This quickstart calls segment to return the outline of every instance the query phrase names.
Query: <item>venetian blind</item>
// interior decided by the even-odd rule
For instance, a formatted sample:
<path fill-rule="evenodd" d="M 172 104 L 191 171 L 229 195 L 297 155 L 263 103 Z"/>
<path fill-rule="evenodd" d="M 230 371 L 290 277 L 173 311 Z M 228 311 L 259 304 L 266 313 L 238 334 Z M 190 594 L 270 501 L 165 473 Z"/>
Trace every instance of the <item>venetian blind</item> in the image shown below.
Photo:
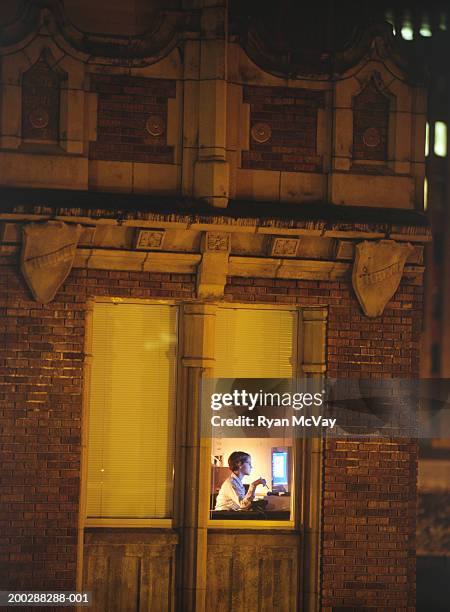
<path fill-rule="evenodd" d="M 294 345 L 296 316 L 295 311 L 256 309 L 218 308 L 216 320 L 216 355 L 215 377 L 220 378 L 290 378 L 293 374 Z"/>
<path fill-rule="evenodd" d="M 87 517 L 167 518 L 171 516 L 173 492 L 174 430 L 175 411 L 177 318 L 176 307 L 166 305 L 121 304 L 95 304 L 93 319 L 93 337 L 88 448 Z"/>

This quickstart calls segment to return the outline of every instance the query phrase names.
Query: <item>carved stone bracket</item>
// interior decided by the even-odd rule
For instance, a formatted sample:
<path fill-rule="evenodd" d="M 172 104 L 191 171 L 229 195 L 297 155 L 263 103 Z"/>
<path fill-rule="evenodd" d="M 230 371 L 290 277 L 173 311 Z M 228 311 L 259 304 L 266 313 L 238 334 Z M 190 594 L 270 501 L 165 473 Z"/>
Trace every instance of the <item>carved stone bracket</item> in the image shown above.
<path fill-rule="evenodd" d="M 224 289 L 228 272 L 228 263 L 231 244 L 231 239 L 230 234 L 217 232 L 206 232 L 203 237 L 202 248 L 202 260 L 198 268 L 197 281 L 197 287 L 198 297 L 204 299 L 219 299 L 223 297 Z"/>

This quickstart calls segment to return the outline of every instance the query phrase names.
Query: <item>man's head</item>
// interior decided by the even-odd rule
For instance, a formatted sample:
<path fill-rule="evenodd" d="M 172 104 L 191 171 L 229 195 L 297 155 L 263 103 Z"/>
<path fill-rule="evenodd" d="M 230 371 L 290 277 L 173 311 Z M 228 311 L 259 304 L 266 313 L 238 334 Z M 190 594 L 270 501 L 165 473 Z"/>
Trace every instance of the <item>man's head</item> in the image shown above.
<path fill-rule="evenodd" d="M 244 475 L 249 475 L 252 467 L 251 462 L 251 456 L 247 453 L 243 451 L 235 451 L 231 453 L 228 459 L 228 464 L 231 471 L 236 474 L 240 473 Z"/>

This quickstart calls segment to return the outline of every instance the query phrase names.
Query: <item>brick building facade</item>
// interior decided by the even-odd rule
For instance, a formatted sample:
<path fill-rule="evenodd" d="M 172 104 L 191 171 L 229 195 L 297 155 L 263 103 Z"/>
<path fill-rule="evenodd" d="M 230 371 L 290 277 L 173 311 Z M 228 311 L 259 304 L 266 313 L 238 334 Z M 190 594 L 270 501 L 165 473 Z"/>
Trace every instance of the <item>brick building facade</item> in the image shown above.
<path fill-rule="evenodd" d="M 295 374 L 315 378 L 405 378 L 418 376 L 422 307 L 423 245 L 431 238 L 422 211 L 425 109 L 423 87 L 400 55 L 387 28 L 373 26 L 361 32 L 345 50 L 334 54 L 332 72 L 320 53 L 287 68 L 263 38 L 257 20 L 237 27 L 226 4 L 210 6 L 208 2 L 167 11 L 149 21 L 151 36 L 134 32 L 129 38 L 113 37 L 108 29 L 84 35 L 75 25 L 88 18 L 67 2 L 27 4 L 26 12 L 5 26 L 2 47 L 0 319 L 0 387 L 2 431 L 1 588 L 18 590 L 93 590 L 95 609 L 202 610 L 415 610 L 416 442 L 409 439 L 295 440 L 295 486 L 289 523 L 253 522 L 215 526 L 209 515 L 211 448 L 198 431 L 198 382 L 214 373 L 216 321 L 218 308 L 292 309 L 299 323 Z M 86 507 L 93 365 L 92 318 L 97 303 L 175 306 L 179 314 L 177 408 L 174 441 L 173 504 L 163 517 L 89 516 Z M 367 242 L 382 244 L 410 246 L 400 268 L 399 283 L 379 315 L 369 317 L 352 281 L 357 250 Z M 50 226 L 55 236 L 64 224 L 78 232 L 67 276 L 45 304 L 38 295 L 43 279 L 32 288 L 33 269 L 44 269 L 50 278 L 58 264 L 42 239 L 34 256 L 24 249 L 27 228 Z M 102 22 L 94 9 L 92 26 Z M 31 273 L 23 270 L 34 257 Z"/>

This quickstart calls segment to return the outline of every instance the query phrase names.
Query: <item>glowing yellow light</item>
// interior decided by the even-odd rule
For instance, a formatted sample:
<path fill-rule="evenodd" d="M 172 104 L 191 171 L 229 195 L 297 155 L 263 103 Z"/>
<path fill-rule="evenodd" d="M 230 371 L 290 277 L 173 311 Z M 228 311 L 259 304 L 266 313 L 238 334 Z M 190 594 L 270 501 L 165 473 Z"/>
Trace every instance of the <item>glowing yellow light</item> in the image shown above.
<path fill-rule="evenodd" d="M 424 204 L 423 205 L 424 211 L 426 211 L 428 206 L 428 183 L 427 178 L 424 179 L 423 194 L 423 200 Z"/>
<path fill-rule="evenodd" d="M 435 133 L 434 152 L 436 156 L 445 157 L 447 154 L 447 123 L 440 121 L 435 122 Z"/>
<path fill-rule="evenodd" d="M 404 23 L 401 30 L 401 34 L 404 40 L 413 40 L 414 34 L 413 28 L 409 22 L 404 22 Z"/>
<path fill-rule="evenodd" d="M 419 32 L 422 37 L 430 37 L 432 36 L 432 32 L 430 27 L 429 25 L 424 23 L 420 28 Z"/>

